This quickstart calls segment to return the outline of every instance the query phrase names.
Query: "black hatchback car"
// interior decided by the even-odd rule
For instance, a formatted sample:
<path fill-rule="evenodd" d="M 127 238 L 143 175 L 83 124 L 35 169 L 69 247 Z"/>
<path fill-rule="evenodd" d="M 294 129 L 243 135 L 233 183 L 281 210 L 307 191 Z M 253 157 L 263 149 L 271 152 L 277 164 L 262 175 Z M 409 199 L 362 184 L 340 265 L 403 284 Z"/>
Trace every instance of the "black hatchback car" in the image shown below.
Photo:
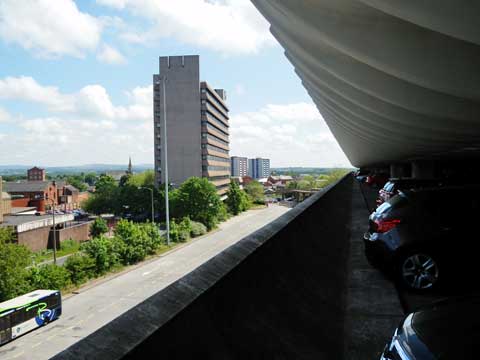
<path fill-rule="evenodd" d="M 461 286 L 472 285 L 478 269 L 479 256 L 475 250 L 479 237 L 477 223 L 480 212 L 480 186 L 448 187 L 425 189 L 401 192 L 378 207 L 369 217 L 369 228 L 364 237 L 366 257 L 372 265 L 393 273 L 406 287 L 417 290 L 423 290 L 432 288 L 443 282 Z"/>
<path fill-rule="evenodd" d="M 478 310 L 480 306 L 480 296 L 471 296 L 440 301 L 407 315 L 395 332 L 391 340 L 385 347 L 381 360 L 441 360 L 474 359 L 478 358 L 478 345 L 480 341 L 480 314 Z"/>

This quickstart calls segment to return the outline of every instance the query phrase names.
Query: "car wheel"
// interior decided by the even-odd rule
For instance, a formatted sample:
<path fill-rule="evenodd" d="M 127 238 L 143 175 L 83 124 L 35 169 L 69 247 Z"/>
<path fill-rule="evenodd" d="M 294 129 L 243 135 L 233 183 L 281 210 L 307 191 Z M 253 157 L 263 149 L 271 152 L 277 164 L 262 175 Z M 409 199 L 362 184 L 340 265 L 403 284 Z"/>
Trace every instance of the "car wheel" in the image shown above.
<path fill-rule="evenodd" d="M 434 257 L 426 253 L 420 252 L 412 252 L 402 258 L 398 266 L 400 281 L 410 289 L 421 291 L 431 289 L 437 286 L 439 279 L 439 266 Z"/>

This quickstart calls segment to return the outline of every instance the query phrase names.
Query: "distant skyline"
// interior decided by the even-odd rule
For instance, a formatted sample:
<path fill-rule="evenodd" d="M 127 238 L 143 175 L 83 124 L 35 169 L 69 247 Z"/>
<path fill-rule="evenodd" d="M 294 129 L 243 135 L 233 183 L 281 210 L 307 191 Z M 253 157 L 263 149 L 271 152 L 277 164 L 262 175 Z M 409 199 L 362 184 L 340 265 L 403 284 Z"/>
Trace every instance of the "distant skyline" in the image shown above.
<path fill-rule="evenodd" d="M 49 2 L 2 0 L 0 6 L 0 164 L 39 164 L 43 166 L 72 166 L 91 163 L 124 164 L 130 155 L 134 163 L 153 164 L 152 74 L 158 72 L 158 56 L 200 54 L 201 76 L 216 87 L 226 89 L 231 118 L 231 156 L 260 157 L 270 158 L 272 167 L 314 166 L 318 167 L 351 166 L 284 55 L 283 50 L 269 32 L 267 23 L 248 0 L 181 0 L 173 2 L 165 0 L 106 0 L 86 1 L 56 0 L 54 8 Z"/>

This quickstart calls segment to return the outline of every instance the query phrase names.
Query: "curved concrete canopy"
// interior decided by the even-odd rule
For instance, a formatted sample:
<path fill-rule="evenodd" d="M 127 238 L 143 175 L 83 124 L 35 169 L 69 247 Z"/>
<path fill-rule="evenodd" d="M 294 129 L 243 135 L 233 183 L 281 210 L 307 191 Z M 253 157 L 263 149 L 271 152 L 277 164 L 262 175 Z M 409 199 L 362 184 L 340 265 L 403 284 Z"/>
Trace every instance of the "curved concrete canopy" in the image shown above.
<path fill-rule="evenodd" d="M 286 51 L 287 56 L 330 128 L 353 165 L 358 166 L 399 161 L 455 156 L 463 152 L 480 154 L 480 25 L 480 3 L 470 1 L 430 0 L 419 1 L 409 0 L 251 0 L 272 25 L 271 31 Z"/>

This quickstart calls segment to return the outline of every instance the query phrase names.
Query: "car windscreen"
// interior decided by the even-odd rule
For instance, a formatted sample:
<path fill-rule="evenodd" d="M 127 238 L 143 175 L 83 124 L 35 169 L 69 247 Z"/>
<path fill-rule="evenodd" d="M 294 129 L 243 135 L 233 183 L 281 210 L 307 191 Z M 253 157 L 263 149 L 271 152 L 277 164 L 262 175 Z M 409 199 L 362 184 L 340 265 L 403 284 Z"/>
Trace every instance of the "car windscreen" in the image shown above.
<path fill-rule="evenodd" d="M 386 202 L 382 203 L 376 210 L 376 212 L 380 214 L 389 212 L 389 211 L 393 209 L 397 209 L 405 207 L 408 203 L 408 198 L 402 193 L 399 194 L 391 198 Z"/>

